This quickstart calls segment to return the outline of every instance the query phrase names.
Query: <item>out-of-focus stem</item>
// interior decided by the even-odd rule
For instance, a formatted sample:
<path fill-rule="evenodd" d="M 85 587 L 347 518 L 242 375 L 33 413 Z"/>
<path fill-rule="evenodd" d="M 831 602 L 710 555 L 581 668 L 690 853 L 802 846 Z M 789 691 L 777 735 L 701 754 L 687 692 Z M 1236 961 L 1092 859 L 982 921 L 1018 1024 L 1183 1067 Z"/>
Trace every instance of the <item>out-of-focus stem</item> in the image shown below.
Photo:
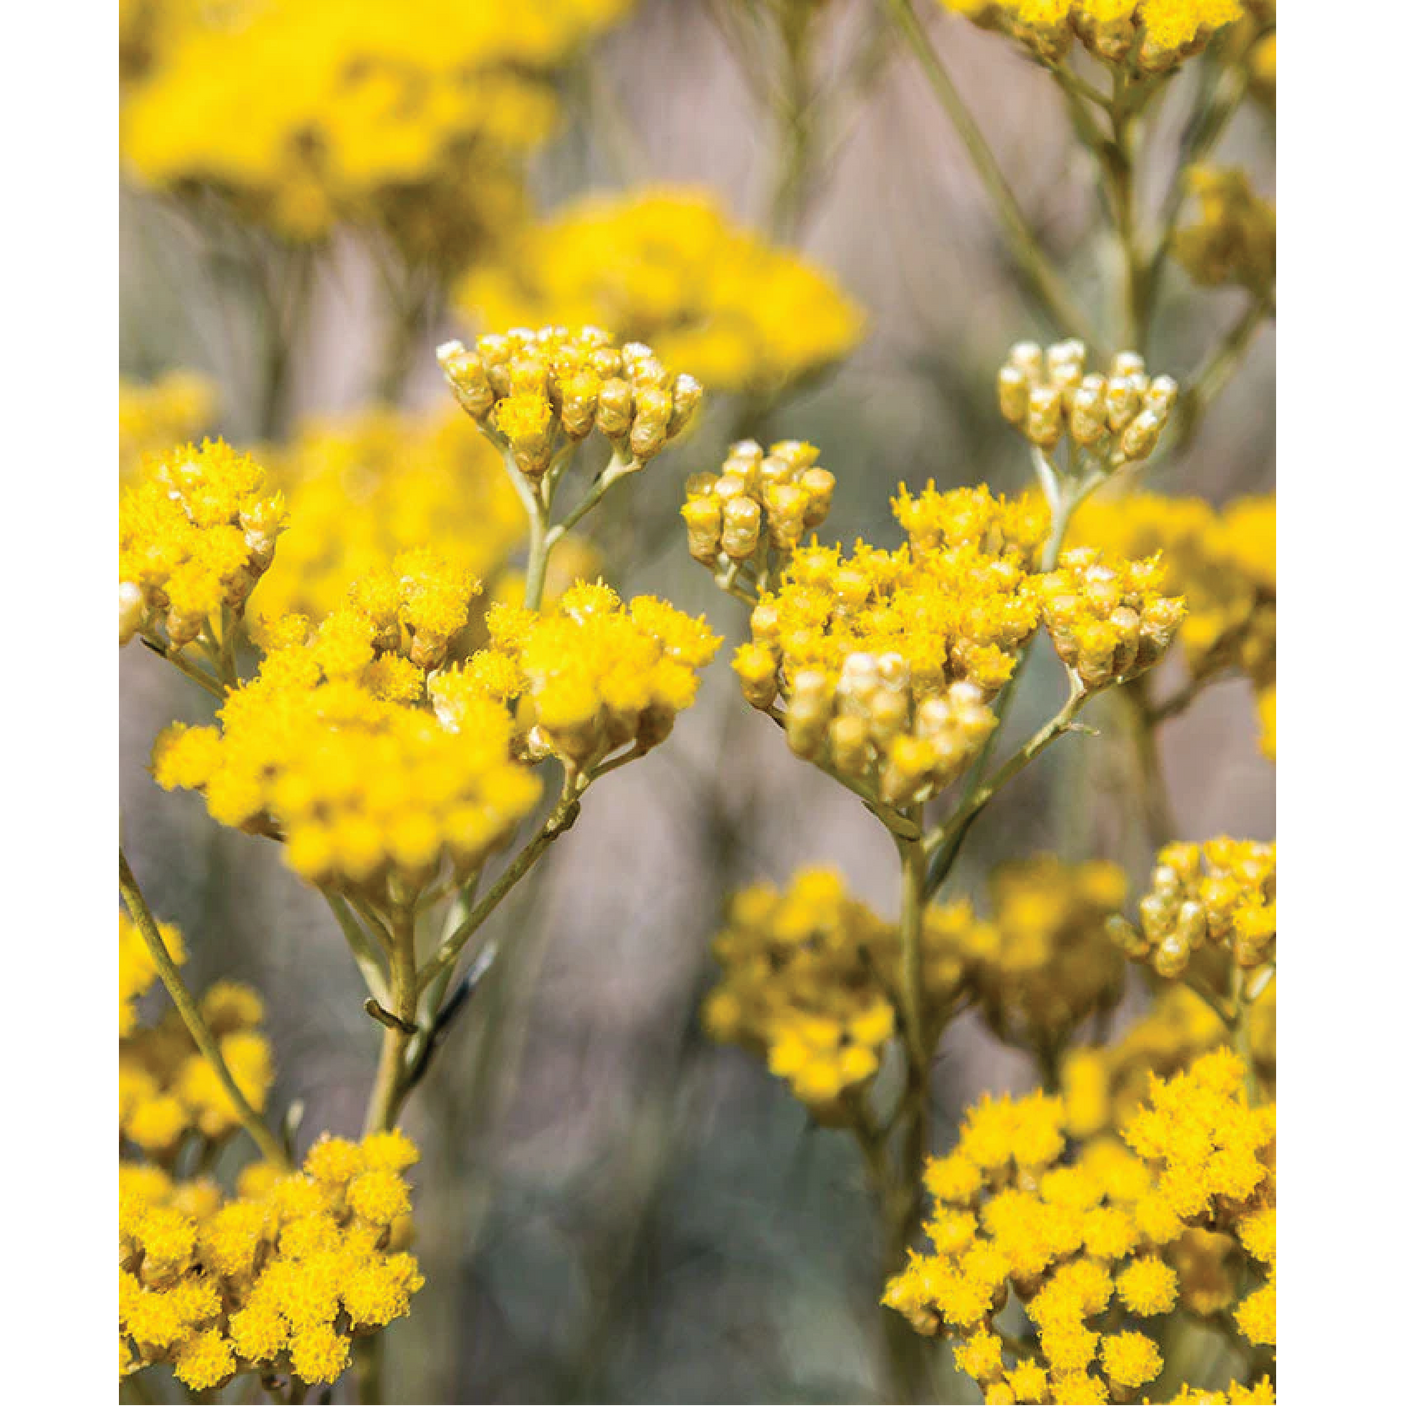
<path fill-rule="evenodd" d="M 960 95 L 910 0 L 885 0 L 891 17 L 917 58 L 933 90 L 957 132 L 990 199 L 1008 241 L 1010 251 L 1057 332 L 1082 339 L 1091 349 L 1095 360 L 1101 360 L 1100 341 L 1088 319 L 1074 301 L 1037 240 L 1002 173 L 991 150 Z"/>
<path fill-rule="evenodd" d="M 194 1042 L 215 1073 L 230 1100 L 241 1123 L 269 1162 L 280 1167 L 287 1167 L 287 1161 L 282 1147 L 234 1080 L 214 1036 L 200 1011 L 198 1004 L 183 980 L 162 939 L 157 925 L 141 893 L 125 855 L 119 846 L 119 890 L 122 901 L 145 943 L 161 978 Z"/>
<path fill-rule="evenodd" d="M 395 1023 L 385 1023 L 379 1064 L 364 1122 L 364 1136 L 389 1130 L 394 1124 L 403 1093 L 407 1050 L 413 1034 L 418 991 L 414 947 L 414 911 L 410 905 L 399 905 L 393 917 L 391 927 L 390 978 L 390 1013 L 396 1018 Z"/>

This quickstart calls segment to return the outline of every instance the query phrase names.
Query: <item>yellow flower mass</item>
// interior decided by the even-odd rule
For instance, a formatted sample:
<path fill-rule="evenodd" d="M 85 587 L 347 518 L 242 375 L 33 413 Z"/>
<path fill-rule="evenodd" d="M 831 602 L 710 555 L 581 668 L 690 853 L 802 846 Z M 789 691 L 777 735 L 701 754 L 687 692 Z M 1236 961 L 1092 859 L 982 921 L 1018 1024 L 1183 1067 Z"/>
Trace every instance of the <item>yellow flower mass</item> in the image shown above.
<path fill-rule="evenodd" d="M 1219 512 L 1204 500 L 1135 493 L 1123 496 L 1094 498 L 1078 509 L 1070 528 L 1071 543 L 1098 547 L 1127 558 L 1158 555 L 1165 572 L 1165 589 L 1184 597 L 1187 614 L 1178 635 L 1179 647 L 1194 681 L 1204 681 L 1230 669 L 1248 676 L 1257 694 L 1266 751 L 1273 751 L 1273 697 L 1276 675 L 1276 500 L 1272 495 L 1235 500 Z"/>
<path fill-rule="evenodd" d="M 240 212 L 293 240 L 323 238 L 336 223 L 377 224 L 408 251 L 454 268 L 526 215 L 520 159 L 552 132 L 558 112 L 549 76 L 594 35 L 625 13 L 630 0 L 525 0 L 509 8 L 444 0 L 411 0 L 391 6 L 372 0 L 250 0 L 239 5 L 162 4 L 144 36 L 145 64 L 132 64 L 122 123 L 122 148 L 129 166 L 144 181 L 162 190 L 208 185 L 230 197 Z"/>
<path fill-rule="evenodd" d="M 408 1312 L 410 1299 L 424 1284 L 416 1259 L 402 1248 L 409 1235 L 409 1190 L 402 1173 L 419 1158 L 414 1145 L 399 1130 L 368 1136 L 361 1144 L 326 1137 L 310 1150 L 301 1172 L 283 1175 L 262 1163 L 241 1175 L 239 1197 L 226 1199 L 211 1181 L 177 1181 L 157 1167 L 123 1162 L 119 1175 L 119 1328 L 123 1376 L 155 1363 L 171 1363 L 178 1380 L 197 1393 L 221 1386 L 238 1374 L 292 1372 L 309 1384 L 335 1382 L 349 1362 L 351 1337 L 383 1326 Z"/>
<path fill-rule="evenodd" d="M 1193 166 L 1183 177 L 1200 205 L 1200 219 L 1177 229 L 1172 251 L 1196 283 L 1210 286 L 1237 283 L 1261 298 L 1273 298 L 1276 276 L 1276 215 L 1274 205 L 1255 194 L 1244 171 Z"/>
<path fill-rule="evenodd" d="M 512 756 L 513 722 L 506 709 L 486 696 L 475 699 L 470 726 L 450 733 L 425 705 L 425 672 L 442 666 L 452 641 L 465 626 L 478 581 L 428 552 L 401 553 L 391 568 L 355 583 L 344 608 L 329 614 L 314 631 L 303 617 L 288 616 L 271 628 L 268 651 L 255 678 L 229 693 L 219 714 L 219 727 L 186 728 L 177 723 L 158 739 L 152 767 L 160 785 L 202 789 L 212 816 L 223 824 L 284 836 L 288 865 L 311 882 L 352 885 L 379 894 L 392 873 L 415 887 L 429 880 L 446 857 L 455 868 L 470 869 L 509 834 L 538 798 L 539 781 Z"/>
<path fill-rule="evenodd" d="M 1209 1221 L 1236 1239 L 1262 1268 L 1263 1282 L 1243 1297 L 1234 1318 L 1250 1343 L 1273 1343 L 1274 1186 L 1274 1107 L 1249 1108 L 1240 1087 L 1245 1069 L 1232 1052 L 1220 1049 L 1197 1060 L 1190 1069 L 1166 1082 L 1154 1079 L 1148 1100 L 1132 1116 L 1120 1140 L 1104 1137 L 1069 1151 L 1063 1100 L 1038 1093 L 1019 1100 L 986 1098 L 967 1113 L 956 1148 L 929 1163 L 925 1181 L 935 1205 L 925 1230 L 935 1250 L 930 1254 L 910 1253 L 909 1264 L 889 1281 L 883 1302 L 905 1315 L 919 1332 L 952 1337 L 958 1366 L 1004 1400 L 1104 1401 L 1150 1383 L 1163 1370 L 1155 1340 L 1123 1319 L 1130 1308 L 1139 1324 L 1173 1311 L 1188 1295 L 1182 1239 Z M 1018 1362 L 995 1331 L 994 1317 L 1014 1296 L 1035 1328 Z"/>
<path fill-rule="evenodd" d="M 1057 62 L 1067 54 L 1076 38 L 1096 56 L 1138 72 L 1157 73 L 1169 69 L 1203 49 L 1215 31 L 1242 18 L 1244 11 L 1240 0 L 938 0 L 949 9 L 986 26 L 1002 30 L 1049 62 Z"/>
<path fill-rule="evenodd" d="M 120 642 L 125 645 L 139 631 L 155 633 L 162 626 L 172 647 L 187 645 L 205 633 L 223 638 L 222 614 L 240 617 L 250 592 L 271 563 L 278 538 L 286 523 L 282 495 L 265 492 L 265 471 L 248 456 L 236 452 L 221 441 L 206 441 L 201 446 L 188 445 L 146 458 L 139 479 L 122 491 L 119 514 Z"/>
<path fill-rule="evenodd" d="M 217 402 L 215 386 L 204 377 L 186 371 L 172 371 L 149 383 L 143 384 L 122 377 L 119 382 L 119 474 L 124 481 L 131 477 L 146 456 L 192 440 L 209 429 L 215 414 Z"/>
<path fill-rule="evenodd" d="M 740 1044 L 765 1056 L 772 1073 L 783 1079 L 818 1120 L 838 1124 L 855 1115 L 849 1094 L 863 1090 L 877 1074 L 900 1017 L 895 1002 L 901 956 L 898 930 L 847 894 L 840 876 L 827 869 L 807 869 L 797 872 L 784 892 L 765 885 L 744 889 L 731 899 L 726 926 L 712 944 L 724 977 L 705 1002 L 703 1017 L 707 1032 L 718 1041 Z M 992 934 L 966 904 L 929 907 L 923 918 L 921 965 L 926 1004 L 936 1012 L 949 1011 L 970 986 L 974 954 L 992 947 Z"/>
<path fill-rule="evenodd" d="M 293 611 L 318 619 L 339 607 L 355 580 L 386 568 L 403 551 L 430 547 L 445 561 L 488 584 L 500 577 L 510 556 L 526 538 L 527 518 L 494 450 L 457 409 L 426 419 L 379 407 L 348 418 L 316 420 L 305 425 L 288 445 L 268 452 L 270 479 L 285 495 L 289 520 L 297 526 L 280 541 L 278 567 L 261 585 L 257 610 L 272 619 Z"/>
<path fill-rule="evenodd" d="M 459 304 L 468 318 L 490 326 L 536 325 L 547 322 L 602 325 L 625 337 L 650 343 L 666 363 L 688 366 L 706 385 L 718 390 L 770 394 L 846 355 L 860 340 L 863 316 L 828 275 L 799 257 L 731 224 L 705 190 L 663 187 L 615 196 L 586 198 L 524 233 L 508 262 L 471 271 L 459 285 Z"/>

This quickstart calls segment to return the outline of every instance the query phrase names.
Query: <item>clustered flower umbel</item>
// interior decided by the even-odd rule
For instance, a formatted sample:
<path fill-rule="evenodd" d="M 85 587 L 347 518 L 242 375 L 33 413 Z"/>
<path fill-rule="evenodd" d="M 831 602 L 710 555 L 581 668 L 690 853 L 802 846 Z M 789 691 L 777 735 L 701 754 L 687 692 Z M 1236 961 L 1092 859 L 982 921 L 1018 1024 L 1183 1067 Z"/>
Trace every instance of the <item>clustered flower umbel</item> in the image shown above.
<path fill-rule="evenodd" d="M 917 1255 L 889 1282 L 883 1302 L 905 1315 L 919 1333 L 952 1337 L 957 1366 L 983 1386 L 986 1401 L 1094 1403 L 1129 1399 L 1161 1374 L 1164 1360 L 1144 1321 L 1194 1306 L 1194 1266 L 1181 1251 L 1188 1237 L 1211 1237 L 1242 1253 L 1260 1287 L 1225 1305 L 1248 1345 L 1273 1345 L 1276 1244 L 1275 1108 L 1247 1106 L 1241 1085 L 1244 1069 L 1231 1050 L 1214 1051 L 1168 1082 L 1153 1080 L 1148 1100 L 1116 1138 L 1102 1138 L 1068 1151 L 1063 1100 L 1039 1093 L 1017 1100 L 987 1096 L 966 1114 L 957 1148 L 928 1164 L 924 1180 L 936 1204 L 925 1228 L 933 1253 Z M 1014 1296 L 1035 1328 L 1016 1354 L 994 1320 Z M 1273 1400 L 1267 1380 L 1247 1399 Z"/>
<path fill-rule="evenodd" d="M 1157 445 L 1177 398 L 1176 380 L 1163 374 L 1149 380 L 1143 358 L 1134 351 L 1120 351 L 1110 359 L 1107 374 L 1086 371 L 1087 351 L 1082 341 L 1066 340 L 1042 350 L 1034 341 L 1014 345 L 996 378 L 1001 414 L 1034 445 L 1048 455 L 1067 437 L 1071 446 L 1106 463 L 1108 470 L 1149 457 Z"/>
<path fill-rule="evenodd" d="M 692 617 L 656 597 L 638 596 L 626 605 L 605 583 L 578 582 L 563 594 L 553 611 L 544 614 L 499 603 L 487 613 L 489 646 L 461 665 L 441 671 L 428 685 L 439 722 L 456 734 L 471 726 L 485 698 L 512 710 L 515 754 L 529 762 L 556 755 L 569 770 L 585 771 L 628 745 L 641 754 L 666 739 L 678 713 L 693 703 L 700 669 L 710 661 L 721 642 L 701 617 Z"/>
<path fill-rule="evenodd" d="M 157 739 L 152 768 L 159 785 L 201 789 L 212 817 L 225 825 L 286 837 L 285 860 L 299 874 L 313 883 L 358 888 L 374 900 L 383 896 L 392 878 L 415 889 L 431 880 L 445 858 L 459 871 L 469 871 L 506 838 L 539 797 L 541 783 L 513 754 L 513 719 L 503 705 L 486 694 L 476 699 L 458 734 L 444 728 L 426 704 L 426 674 L 443 665 L 451 642 L 464 626 L 478 582 L 428 552 L 402 553 L 391 568 L 356 583 L 345 604 L 315 627 L 304 617 L 289 616 L 266 626 L 266 653 L 256 677 L 228 693 L 216 727 L 187 728 L 176 723 Z"/>
<path fill-rule="evenodd" d="M 1130 959 L 1151 963 L 1159 975 L 1171 979 L 1183 975 L 1195 954 L 1208 945 L 1223 949 L 1235 965 L 1248 973 L 1274 960 L 1277 933 L 1275 844 L 1221 837 L 1198 844 L 1178 842 L 1161 849 L 1152 876 L 1152 889 L 1139 901 L 1140 931 L 1123 920 L 1110 925 L 1110 932 Z"/>
<path fill-rule="evenodd" d="M 739 649 L 733 663 L 748 702 L 783 722 L 793 751 L 871 788 L 887 805 L 912 805 L 950 784 L 979 750 L 995 724 L 989 702 L 1010 678 L 1022 649 L 1043 619 L 1084 690 L 1099 688 L 1138 673 L 1164 654 L 1180 617 L 1180 603 L 1159 595 L 1156 562 L 1102 562 L 1096 554 L 1069 554 L 1055 573 L 1038 574 L 1034 564 L 1048 530 L 1048 509 L 1033 497 L 1006 502 L 982 486 L 939 493 L 931 483 L 917 498 L 903 488 L 892 506 L 910 541 L 893 553 L 858 543 L 850 556 L 814 544 L 794 551 L 775 589 L 763 590 L 751 617 L 752 641 Z"/>
<path fill-rule="evenodd" d="M 413 1143 L 398 1130 L 370 1135 L 361 1144 L 325 1136 L 310 1149 L 301 1172 L 285 1174 L 262 1162 L 240 1173 L 237 1198 L 226 1199 L 210 1180 L 178 1182 L 157 1166 L 123 1163 L 119 1173 L 119 1304 L 120 1372 L 123 1377 L 156 1363 L 170 1363 L 177 1378 L 194 1392 L 207 1392 L 244 1373 L 293 1375 L 308 1384 L 335 1382 L 348 1363 L 353 1339 L 372 1333 L 408 1312 L 410 1299 L 424 1284 L 416 1259 L 404 1249 L 411 1237 L 410 1190 L 402 1174 L 420 1156 Z"/>
<path fill-rule="evenodd" d="M 164 629 L 170 647 L 180 650 L 219 623 L 225 611 L 235 618 L 241 616 L 250 592 L 271 563 L 286 517 L 282 494 L 264 492 L 265 472 L 249 455 L 240 454 L 221 441 L 206 441 L 198 447 L 189 444 L 145 461 L 139 480 L 122 491 L 119 513 L 119 573 L 120 643 L 126 645 L 137 633 Z"/>
<path fill-rule="evenodd" d="M 1035 578 L 1035 586 L 1041 602 L 1042 617 L 1059 657 L 1089 691 L 1137 676 L 1159 661 L 1166 654 L 1187 611 L 1183 598 L 1162 595 L 1163 569 L 1158 558 L 1125 561 L 1091 548 L 1076 548 L 1061 554 L 1058 569 Z"/>
<path fill-rule="evenodd" d="M 702 385 L 690 375 L 670 373 L 645 344 L 634 342 L 617 347 L 602 329 L 548 327 L 537 331 L 522 329 L 479 337 L 472 352 L 456 340 L 438 349 L 438 359 L 461 406 L 483 429 L 507 444 L 517 468 L 531 483 L 541 482 L 559 448 L 583 441 L 595 429 L 610 441 L 619 465 L 640 468 L 686 428 L 702 397 Z"/>
<path fill-rule="evenodd" d="M 738 892 L 730 899 L 726 924 L 712 944 L 723 975 L 703 1005 L 703 1023 L 712 1039 L 742 1045 L 765 1057 L 772 1074 L 784 1079 L 818 1122 L 839 1126 L 858 1115 L 858 1099 L 877 1074 L 897 1026 L 902 951 L 897 926 L 880 920 L 867 906 L 849 896 L 839 875 L 826 868 L 798 870 L 784 890 L 761 884 Z M 925 1037 L 930 1041 L 971 984 L 974 957 L 994 942 L 989 926 L 976 918 L 968 904 L 929 905 L 922 926 L 921 959 L 924 1005 L 935 1016 Z"/>
<path fill-rule="evenodd" d="M 903 489 L 893 508 L 910 541 L 892 553 L 859 543 L 848 558 L 836 548 L 807 546 L 795 551 L 776 589 L 763 592 L 751 616 L 752 641 L 739 649 L 733 663 L 749 703 L 783 720 L 792 751 L 872 786 L 889 805 L 908 805 L 950 783 L 977 751 L 995 723 L 987 702 L 1009 678 L 1021 648 L 1038 625 L 1039 611 L 1026 580 L 1049 520 L 1041 503 L 995 499 L 984 486 L 941 494 L 931 485 L 916 499 Z"/>
<path fill-rule="evenodd" d="M 750 567 L 755 578 L 766 579 L 769 549 L 785 559 L 799 546 L 804 533 L 821 525 L 829 513 L 835 486 L 835 476 L 818 464 L 819 452 L 815 446 L 794 440 L 775 443 L 766 451 L 754 440 L 733 443 L 719 474 L 703 473 L 688 478 L 682 515 L 687 525 L 689 550 L 694 559 L 711 568 Z"/>
<path fill-rule="evenodd" d="M 1203 49 L 1216 30 L 1243 17 L 1241 0 L 940 0 L 949 9 L 962 14 L 984 28 L 999 29 L 1031 49 L 1044 61 L 1057 64 L 1067 55 L 1076 37 L 1094 56 L 1137 75 L 1167 72 Z"/>

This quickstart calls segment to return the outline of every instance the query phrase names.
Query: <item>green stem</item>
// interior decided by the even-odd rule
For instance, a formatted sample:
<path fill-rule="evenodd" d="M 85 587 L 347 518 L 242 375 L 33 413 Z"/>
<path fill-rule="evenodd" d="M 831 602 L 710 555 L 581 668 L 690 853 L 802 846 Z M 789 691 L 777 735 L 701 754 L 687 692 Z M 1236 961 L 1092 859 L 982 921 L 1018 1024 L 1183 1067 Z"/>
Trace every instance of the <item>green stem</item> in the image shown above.
<path fill-rule="evenodd" d="M 580 798 L 586 783 L 573 775 L 568 775 L 557 804 L 538 830 L 513 860 L 509 866 L 462 922 L 442 943 L 419 973 L 419 986 L 422 991 L 443 971 L 451 970 L 468 940 L 547 850 L 551 844 L 571 827 L 579 813 Z"/>
<path fill-rule="evenodd" d="M 1007 238 L 1012 255 L 1057 332 L 1078 337 L 1090 347 L 1095 360 L 1103 360 L 1095 330 L 1070 295 L 1027 222 L 986 141 L 962 99 L 910 0 L 885 0 L 891 17 L 917 58 L 933 90 L 957 132 L 990 199 Z"/>
<path fill-rule="evenodd" d="M 363 1137 L 394 1127 L 403 1093 L 407 1050 L 413 1034 L 418 991 L 415 955 L 414 911 L 412 905 L 400 905 L 393 916 L 391 924 L 390 983 L 390 1013 L 396 1017 L 396 1024 L 385 1024 L 379 1063 L 365 1117 Z"/>
<path fill-rule="evenodd" d="M 144 645 L 216 699 L 223 701 L 228 694 L 224 685 L 205 670 L 185 659 L 179 651 L 169 646 L 153 635 L 142 633 L 138 637 Z"/>
<path fill-rule="evenodd" d="M 1180 400 L 1174 451 L 1183 452 L 1195 438 L 1207 410 L 1241 365 L 1262 323 L 1273 314 L 1273 302 L 1266 298 L 1254 298 L 1214 350 L 1193 375 L 1186 391 Z"/>
<path fill-rule="evenodd" d="M 386 972 L 380 952 L 361 926 L 344 898 L 327 890 L 321 890 L 348 943 L 369 993 L 382 1007 L 388 1007 L 391 1000 L 386 983 Z"/>
<path fill-rule="evenodd" d="M 119 890 L 122 901 L 145 943 L 161 978 L 197 1047 L 214 1071 L 231 1102 L 242 1125 L 257 1145 L 266 1160 L 281 1168 L 287 1168 L 287 1160 L 279 1143 L 236 1083 L 194 997 L 184 982 L 162 939 L 157 925 L 141 893 L 124 853 L 119 846 Z"/>

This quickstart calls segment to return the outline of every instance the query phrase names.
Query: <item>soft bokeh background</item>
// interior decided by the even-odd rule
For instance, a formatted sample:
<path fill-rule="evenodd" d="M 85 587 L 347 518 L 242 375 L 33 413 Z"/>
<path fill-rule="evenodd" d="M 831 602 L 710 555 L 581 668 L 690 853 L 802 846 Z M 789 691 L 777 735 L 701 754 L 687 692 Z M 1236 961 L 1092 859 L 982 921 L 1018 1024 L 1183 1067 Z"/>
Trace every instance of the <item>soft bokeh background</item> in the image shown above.
<path fill-rule="evenodd" d="M 407 1114 L 426 1156 L 416 1174 L 425 1290 L 387 1339 L 391 1399 L 438 1401 L 849 1401 L 878 1399 L 881 1363 L 878 1250 L 857 1152 L 842 1134 L 817 1128 L 756 1059 L 704 1039 L 696 1012 L 714 974 L 708 948 L 727 891 L 760 877 L 783 883 L 798 863 L 834 864 L 880 913 L 894 915 L 897 866 L 888 837 L 853 797 L 790 755 L 778 731 L 737 696 L 724 650 L 670 744 L 591 791 L 578 826 L 491 922 L 501 952 Z M 865 307 L 870 334 L 850 362 L 748 431 L 812 440 L 840 484 L 825 536 L 896 542 L 886 500 L 899 481 L 1022 487 L 1027 457 L 996 411 L 992 376 L 1013 340 L 1055 336 L 1023 300 L 967 157 L 907 53 L 893 52 L 810 196 L 798 243 Z M 146 769 L 152 737 L 167 720 L 207 721 L 206 701 L 154 658 L 130 647 L 122 656 L 121 788 L 124 840 L 154 910 L 186 931 L 194 987 L 222 975 L 249 980 L 265 994 L 279 1070 L 273 1109 L 303 1101 L 302 1136 L 358 1130 L 379 1040 L 342 939 L 321 901 L 285 871 L 273 846 L 215 827 L 198 796 L 158 792 Z M 659 0 L 641 5 L 562 80 L 568 123 L 533 165 L 534 196 L 545 211 L 586 190 L 668 180 L 708 185 L 740 220 L 760 220 L 771 176 L 770 123 L 703 2 Z M 144 379 L 175 365 L 205 371 L 219 383 L 226 436 L 252 438 L 258 413 L 248 371 L 257 320 L 206 245 L 167 203 L 130 188 L 122 200 L 122 373 Z M 1012 47 L 950 18 L 940 26 L 941 49 L 1032 221 L 1092 309 L 1114 278 L 1088 166 L 1067 132 L 1057 90 Z M 976 895 L 993 860 L 1038 849 L 1115 858 L 1144 873 L 1151 850 L 1125 798 L 1130 758 L 1076 736 L 1034 766 L 976 828 L 952 887 Z M 1162 733 L 1171 804 L 1181 836 L 1274 836 L 1274 770 L 1257 750 L 1249 684 L 1220 683 Z M 699 431 L 609 504 L 608 539 L 630 544 L 607 568 L 619 588 L 661 594 L 741 638 L 743 615 L 687 557 L 675 514 L 686 474 L 715 465 L 735 410 L 721 399 Z M 350 238 L 323 259 L 292 354 L 289 417 L 355 408 L 369 397 L 380 334 L 374 270 Z M 1274 487 L 1273 333 L 1263 333 L 1188 453 L 1159 460 L 1149 486 L 1219 501 Z M 963 1018 L 939 1061 L 940 1139 L 979 1089 L 1029 1086 L 1033 1070 Z M 1185 377 L 1240 309 L 1236 294 L 1196 291 L 1175 271 L 1149 368 Z M 1248 107 L 1234 121 L 1220 154 L 1272 191 L 1272 117 Z M 415 346 L 406 403 L 431 408 L 447 400 L 432 348 L 459 328 L 446 319 Z M 833 1 L 824 31 L 836 65 L 880 23 L 876 6 Z M 1059 687 L 1052 660 L 1040 657 L 1021 698 L 1011 735 L 1027 732 L 1050 712 Z M 1153 153 L 1151 182 L 1164 180 L 1171 152 Z M 1188 100 L 1184 78 L 1168 94 L 1170 113 Z M 977 1399 L 954 1379 L 949 1400 Z"/>

